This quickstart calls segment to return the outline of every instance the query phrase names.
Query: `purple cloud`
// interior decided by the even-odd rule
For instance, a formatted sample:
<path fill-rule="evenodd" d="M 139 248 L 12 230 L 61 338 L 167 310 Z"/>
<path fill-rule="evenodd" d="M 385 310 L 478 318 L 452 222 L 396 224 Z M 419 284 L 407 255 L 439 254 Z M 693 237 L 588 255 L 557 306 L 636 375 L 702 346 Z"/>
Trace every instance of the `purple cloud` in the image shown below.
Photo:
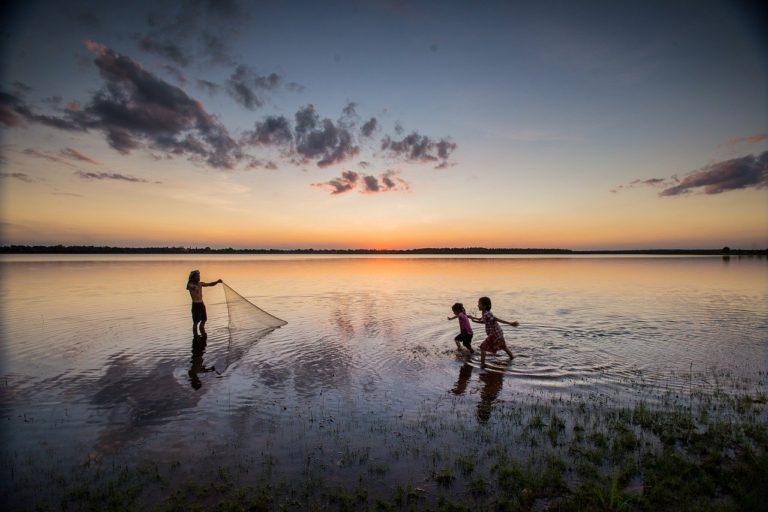
<path fill-rule="evenodd" d="M 768 186 L 768 150 L 757 156 L 751 155 L 719 162 L 709 165 L 686 176 L 677 184 L 661 191 L 659 196 L 674 196 L 700 190 L 709 195 L 722 193 L 728 191 L 749 188 L 762 188 Z"/>
<path fill-rule="evenodd" d="M 63 164 L 70 167 L 75 167 L 72 164 L 57 156 L 48 154 L 31 148 L 28 148 L 22 151 L 26 155 L 47 160 L 58 163 Z"/>
<path fill-rule="evenodd" d="M 73 174 L 83 179 L 90 180 L 114 180 L 131 182 L 136 183 L 149 183 L 149 181 L 144 179 L 138 178 L 133 176 L 116 173 L 96 172 L 77 171 Z"/>
<path fill-rule="evenodd" d="M 744 142 L 751 144 L 757 143 L 768 140 L 768 134 L 756 134 L 748 136 L 740 137 L 735 137 L 730 139 L 727 144 L 730 145 L 735 145 Z"/>
<path fill-rule="evenodd" d="M 60 152 L 61 155 L 71 159 L 85 162 L 96 165 L 100 165 L 99 162 L 91 158 L 83 153 L 72 148 L 66 148 Z"/>
<path fill-rule="evenodd" d="M 378 176 L 360 174 L 354 171 L 348 170 L 344 170 L 340 177 L 332 179 L 326 182 L 313 183 L 312 186 L 326 189 L 330 191 L 332 195 L 339 195 L 350 191 L 356 188 L 360 188 L 360 193 L 365 194 L 373 194 L 391 191 L 406 191 L 411 189 L 409 183 L 402 179 L 397 171 L 390 170 L 385 173 Z"/>

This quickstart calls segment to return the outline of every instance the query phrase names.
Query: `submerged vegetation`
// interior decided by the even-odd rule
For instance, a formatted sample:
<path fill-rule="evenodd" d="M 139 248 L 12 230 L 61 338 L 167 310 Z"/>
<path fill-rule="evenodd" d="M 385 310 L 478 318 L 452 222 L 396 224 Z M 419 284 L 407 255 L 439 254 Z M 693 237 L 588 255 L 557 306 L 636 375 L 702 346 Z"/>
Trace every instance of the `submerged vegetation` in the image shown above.
<path fill-rule="evenodd" d="M 52 450 L 49 461 L 35 460 L 15 452 L 4 458 L 4 502 L 12 508 L 40 510 L 309 510 L 370 511 L 436 510 L 440 511 L 499 510 L 624 511 L 637 510 L 759 510 L 768 502 L 768 429 L 766 425 L 766 372 L 731 393 L 716 389 L 669 390 L 661 396 L 619 405 L 604 396 L 536 397 L 497 403 L 482 415 L 468 396 L 441 398 L 424 404 L 418 414 L 365 419 L 335 416 L 329 409 L 287 414 L 267 428 L 274 443 L 251 444 L 238 438 L 189 450 L 181 460 L 163 460 L 148 453 L 130 463 L 111 456 L 85 456 L 75 468 L 62 463 Z M 294 425 L 290 435 L 282 427 L 282 420 Z M 280 449 L 278 439 L 285 440 L 292 449 Z"/>

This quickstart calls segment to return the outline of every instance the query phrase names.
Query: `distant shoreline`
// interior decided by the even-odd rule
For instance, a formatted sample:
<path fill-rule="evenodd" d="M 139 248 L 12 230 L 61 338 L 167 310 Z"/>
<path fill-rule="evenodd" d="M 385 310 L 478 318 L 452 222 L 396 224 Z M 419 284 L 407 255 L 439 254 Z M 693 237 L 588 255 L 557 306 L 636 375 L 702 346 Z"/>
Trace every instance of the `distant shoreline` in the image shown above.
<path fill-rule="evenodd" d="M 140 248 L 101 246 L 66 246 L 62 245 L 46 246 L 6 245 L 0 247 L 0 254 L 214 254 L 327 255 L 700 255 L 723 256 L 768 256 L 768 250 L 730 249 L 726 247 L 718 249 L 647 249 L 625 250 L 583 250 L 532 248 L 486 248 L 482 247 L 448 248 L 388 249 L 383 250 L 369 249 L 238 249 L 231 248 L 213 249 L 209 247 L 201 248 L 171 247 L 144 247 Z"/>

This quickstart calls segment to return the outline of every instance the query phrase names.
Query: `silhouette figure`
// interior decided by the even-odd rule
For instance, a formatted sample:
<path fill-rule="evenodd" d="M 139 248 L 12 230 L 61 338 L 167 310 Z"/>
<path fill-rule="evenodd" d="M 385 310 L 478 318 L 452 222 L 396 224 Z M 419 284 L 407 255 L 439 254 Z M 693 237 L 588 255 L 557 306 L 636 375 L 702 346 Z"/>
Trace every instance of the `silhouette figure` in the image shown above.
<path fill-rule="evenodd" d="M 456 395 L 462 395 L 465 391 L 473 370 L 472 366 L 467 363 L 463 363 L 465 364 L 461 367 L 458 380 L 455 385 L 451 392 Z"/>
<path fill-rule="evenodd" d="M 486 423 L 490 418 L 493 406 L 502 388 L 503 380 L 503 373 L 491 372 L 486 372 L 480 373 L 479 380 L 484 384 L 481 390 L 481 397 L 477 409 L 477 418 L 480 423 Z"/>
<path fill-rule="evenodd" d="M 197 390 L 201 388 L 202 382 L 197 374 L 202 373 L 206 373 L 215 371 L 215 367 L 204 367 L 204 358 L 203 358 L 207 344 L 206 338 L 194 336 L 192 344 L 192 350 L 191 367 L 188 373 L 190 379 L 190 383 L 193 389 Z"/>

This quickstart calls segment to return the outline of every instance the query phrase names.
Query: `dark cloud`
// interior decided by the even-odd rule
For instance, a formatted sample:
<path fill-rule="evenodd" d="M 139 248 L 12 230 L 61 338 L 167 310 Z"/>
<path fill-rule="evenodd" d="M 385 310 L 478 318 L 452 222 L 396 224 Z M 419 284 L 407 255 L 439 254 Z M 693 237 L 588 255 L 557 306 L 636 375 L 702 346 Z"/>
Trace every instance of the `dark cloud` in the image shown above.
<path fill-rule="evenodd" d="M 340 177 L 332 179 L 326 182 L 313 183 L 312 186 L 326 189 L 330 191 L 332 195 L 337 195 L 345 193 L 357 188 L 364 194 L 373 194 L 390 191 L 405 190 L 410 190 L 410 185 L 400 177 L 398 171 L 390 170 L 379 176 L 361 174 L 350 170 L 344 170 Z"/>
<path fill-rule="evenodd" d="M 0 178 L 11 178 L 20 180 L 27 183 L 31 183 L 35 181 L 35 180 L 25 173 L 17 172 L 10 173 L 6 172 L 0 172 Z"/>
<path fill-rule="evenodd" d="M 94 61 L 107 85 L 96 93 L 79 118 L 83 126 L 103 131 L 110 145 L 120 153 L 127 153 L 145 144 L 154 149 L 176 156 L 183 156 L 196 161 L 202 161 L 213 167 L 230 169 L 242 156 L 238 145 L 214 116 L 205 111 L 201 103 L 189 97 L 183 90 L 160 79 L 129 58 L 119 54 L 103 45 L 87 40 L 85 45 L 97 56 Z"/>
<path fill-rule="evenodd" d="M 355 145 L 352 135 L 348 129 L 337 125 L 327 118 L 321 121 L 312 104 L 297 111 L 295 115 L 295 139 L 296 143 L 295 150 L 299 157 L 305 160 L 317 160 L 318 167 L 324 167 L 344 161 L 355 156 L 359 153 L 359 147 Z"/>
<path fill-rule="evenodd" d="M 185 67 L 190 63 L 190 59 L 179 45 L 169 40 L 158 40 L 149 35 L 145 35 L 139 39 L 139 46 L 143 51 L 156 54 L 166 58 L 183 67 Z"/>
<path fill-rule="evenodd" d="M 63 196 L 77 197 L 81 198 L 86 196 L 84 196 L 76 193 L 62 192 L 54 191 L 56 192 L 51 192 L 52 195 Z"/>
<path fill-rule="evenodd" d="M 456 149 L 457 145 L 445 139 L 436 141 L 427 136 L 421 135 L 416 132 L 413 132 L 400 140 L 394 140 L 388 136 L 383 139 L 381 145 L 381 149 L 387 151 L 391 154 L 408 161 L 425 162 L 433 162 L 441 160 L 444 165 L 450 157 L 451 153 Z"/>
<path fill-rule="evenodd" d="M 282 82 L 282 77 L 276 73 L 272 73 L 268 75 L 260 75 L 256 73 L 251 69 L 243 65 L 239 65 L 235 70 L 227 82 L 227 90 L 232 97 L 240 104 L 248 109 L 253 110 L 263 105 L 264 101 L 260 95 L 264 91 L 274 91 L 279 88 Z"/>
<path fill-rule="evenodd" d="M 313 183 L 311 186 L 323 188 L 330 190 L 332 195 L 342 194 L 351 190 L 355 187 L 360 176 L 358 173 L 350 170 L 344 170 L 339 178 L 335 178 L 327 182 L 317 183 Z"/>
<path fill-rule="evenodd" d="M 378 122 L 376 118 L 372 117 L 367 122 L 363 124 L 360 130 L 363 136 L 370 138 L 376 131 L 378 127 Z"/>
<path fill-rule="evenodd" d="M 243 141 L 248 144 L 255 145 L 269 145 L 282 146 L 289 145 L 293 140 L 293 135 L 289 120 L 283 116 L 269 116 L 263 121 L 256 122 L 254 131 L 246 131 L 243 137 Z"/>
<path fill-rule="evenodd" d="M 37 123 L 58 129 L 74 131 L 83 131 L 85 128 L 75 119 L 70 116 L 64 117 L 58 117 L 42 114 L 35 113 L 19 96 L 0 91 L 0 123 L 8 127 L 16 127 L 23 126 L 24 122 Z"/>
<path fill-rule="evenodd" d="M 83 179 L 90 180 L 112 180 L 125 181 L 135 183 L 149 183 L 148 180 L 143 179 L 128 175 L 124 175 L 119 173 L 95 172 L 77 171 L 73 174 Z"/>
<path fill-rule="evenodd" d="M 85 162 L 90 163 L 96 165 L 100 165 L 100 163 L 81 152 L 72 148 L 66 148 L 60 152 L 61 155 L 71 159 Z"/>
<path fill-rule="evenodd" d="M 218 84 L 208 81 L 209 80 L 198 79 L 196 82 L 198 88 L 205 90 L 208 94 L 212 96 L 217 93 L 220 88 Z"/>
<path fill-rule="evenodd" d="M 709 195 L 722 193 L 728 191 L 749 188 L 762 188 L 768 186 L 768 150 L 757 156 L 751 155 L 719 162 L 709 165 L 686 176 L 676 185 L 666 188 L 660 192 L 660 196 L 674 196 L 688 193 L 693 191 L 700 190 Z"/>
<path fill-rule="evenodd" d="M 23 125 L 23 119 L 18 110 L 18 109 L 21 104 L 21 100 L 17 97 L 11 94 L 0 91 L 0 122 L 7 127 L 17 127 Z"/>

